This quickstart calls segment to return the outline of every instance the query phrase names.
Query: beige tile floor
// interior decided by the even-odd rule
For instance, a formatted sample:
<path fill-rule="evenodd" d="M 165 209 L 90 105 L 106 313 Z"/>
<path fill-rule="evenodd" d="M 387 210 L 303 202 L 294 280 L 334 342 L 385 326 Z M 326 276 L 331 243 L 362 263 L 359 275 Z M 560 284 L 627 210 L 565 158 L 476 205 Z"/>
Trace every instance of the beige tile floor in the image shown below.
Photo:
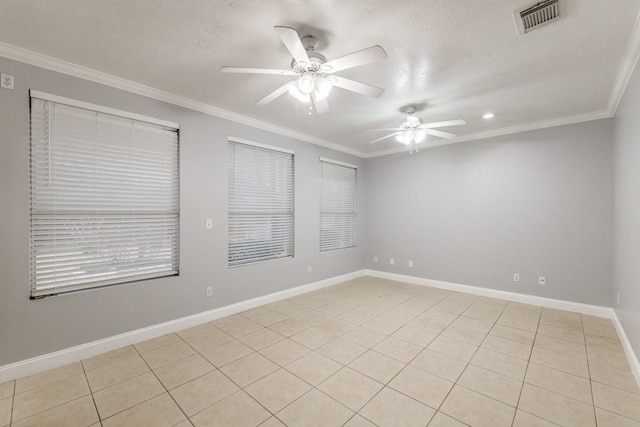
<path fill-rule="evenodd" d="M 640 426 L 640 394 L 612 323 L 608 319 L 366 277 L 285 300 L 120 349 L 36 375 L 0 385 L 0 426 L 259 426 L 554 426 Z"/>

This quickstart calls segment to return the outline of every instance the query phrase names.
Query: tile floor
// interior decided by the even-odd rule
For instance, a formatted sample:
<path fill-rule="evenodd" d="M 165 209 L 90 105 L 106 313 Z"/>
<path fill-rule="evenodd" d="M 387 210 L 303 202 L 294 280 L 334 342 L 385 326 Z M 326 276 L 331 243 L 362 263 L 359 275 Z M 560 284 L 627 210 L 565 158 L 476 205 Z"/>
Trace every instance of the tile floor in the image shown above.
<path fill-rule="evenodd" d="M 0 385 L 0 426 L 27 426 L 284 426 L 554 426 L 640 426 L 640 395 L 612 323 L 606 319 L 366 277 L 285 300 L 120 349 L 36 375 Z"/>

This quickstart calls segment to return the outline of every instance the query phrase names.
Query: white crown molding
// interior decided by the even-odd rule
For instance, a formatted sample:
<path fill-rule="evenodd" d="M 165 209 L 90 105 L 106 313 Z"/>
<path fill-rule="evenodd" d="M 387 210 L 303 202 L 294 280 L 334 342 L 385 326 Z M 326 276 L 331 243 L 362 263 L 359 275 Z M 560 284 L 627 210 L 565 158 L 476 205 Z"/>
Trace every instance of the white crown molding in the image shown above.
<path fill-rule="evenodd" d="M 593 112 L 569 116 L 532 123 L 507 127 L 488 131 L 459 136 L 449 140 L 439 140 L 433 143 L 418 145 L 418 150 L 423 150 L 433 147 L 461 142 L 478 140 L 513 134 L 542 129 L 555 127 L 602 119 L 610 118 L 614 115 L 608 110 Z M 403 147 L 369 153 L 365 154 L 364 158 L 370 158 L 410 151 L 410 147 L 402 146 Z"/>
<path fill-rule="evenodd" d="M 307 134 L 242 115 L 208 104 L 128 80 L 102 72 L 25 49 L 8 44 L 0 42 L 0 56 L 10 59 L 108 86 L 200 112 L 246 125 L 313 144 L 360 157 L 364 157 L 364 153 L 333 142 L 324 140 Z"/>
<path fill-rule="evenodd" d="M 627 87 L 631 77 L 640 57 L 640 14 L 638 14 L 623 60 L 620 65 L 612 91 L 610 95 L 609 108 L 612 117 L 614 116 Z"/>

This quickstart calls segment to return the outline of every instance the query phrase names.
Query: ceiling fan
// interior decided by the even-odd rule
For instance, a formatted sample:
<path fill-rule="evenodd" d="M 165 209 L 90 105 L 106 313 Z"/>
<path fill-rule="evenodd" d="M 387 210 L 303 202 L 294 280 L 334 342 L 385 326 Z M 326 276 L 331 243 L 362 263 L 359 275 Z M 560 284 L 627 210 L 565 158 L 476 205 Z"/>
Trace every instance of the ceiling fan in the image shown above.
<path fill-rule="evenodd" d="M 435 128 L 467 124 L 464 120 L 460 119 L 438 122 L 428 123 L 424 123 L 420 117 L 415 116 L 416 106 L 409 106 L 407 109 L 407 116 L 404 120 L 400 122 L 399 127 L 395 128 L 373 129 L 369 131 L 395 131 L 392 133 L 372 141 L 369 143 L 375 143 L 395 136 L 397 141 L 410 146 L 411 152 L 418 151 L 416 145 L 423 141 L 427 134 L 441 138 L 450 139 L 455 137 L 455 134 L 434 129 Z"/>
<path fill-rule="evenodd" d="M 385 59 L 387 55 L 383 48 L 378 45 L 329 61 L 321 54 L 315 51 L 319 42 L 315 37 L 310 35 L 300 38 L 297 32 L 293 28 L 276 25 L 275 30 L 293 57 L 290 70 L 267 69 L 263 68 L 251 68 L 224 66 L 220 71 L 228 73 L 274 74 L 279 75 L 292 76 L 297 77 L 257 101 L 257 105 L 264 105 L 269 103 L 287 92 L 302 102 L 309 103 L 309 115 L 315 109 L 319 114 L 329 110 L 327 97 L 334 86 L 356 93 L 376 98 L 382 95 L 384 89 L 349 79 L 334 75 L 337 72 Z"/>

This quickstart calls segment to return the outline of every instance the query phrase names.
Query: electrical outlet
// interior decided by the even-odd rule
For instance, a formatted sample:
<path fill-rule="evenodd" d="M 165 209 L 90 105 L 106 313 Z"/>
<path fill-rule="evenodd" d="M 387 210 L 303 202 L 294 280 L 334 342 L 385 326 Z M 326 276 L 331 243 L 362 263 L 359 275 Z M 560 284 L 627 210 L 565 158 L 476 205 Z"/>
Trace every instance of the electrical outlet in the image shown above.
<path fill-rule="evenodd" d="M 408 266 L 409 268 L 413 268 L 414 266 L 413 260 L 409 260 L 408 262 Z"/>
<path fill-rule="evenodd" d="M 3 88 L 11 90 L 15 89 L 14 88 L 14 76 L 12 75 L 4 74 L 0 74 L 0 87 Z"/>
<path fill-rule="evenodd" d="M 213 227 L 213 220 L 211 218 L 207 218 L 206 221 L 205 225 L 206 229 L 212 229 Z"/>
<path fill-rule="evenodd" d="M 373 262 L 376 263 L 378 262 L 378 257 L 376 256 L 373 257 Z"/>
<path fill-rule="evenodd" d="M 394 258 L 390 258 L 390 265 L 395 265 L 395 261 Z"/>
<path fill-rule="evenodd" d="M 519 282 L 520 280 L 520 278 L 519 273 L 514 273 L 513 276 L 513 281 L 515 282 Z"/>
<path fill-rule="evenodd" d="M 312 272 L 312 266 L 308 266 L 307 268 L 307 272 L 310 273 Z"/>
<path fill-rule="evenodd" d="M 546 285 L 546 280 L 545 276 L 539 276 L 539 282 L 538 280 L 539 285 Z"/>
<path fill-rule="evenodd" d="M 206 288 L 206 295 L 207 297 L 211 297 L 213 294 L 213 288 L 210 286 Z"/>

